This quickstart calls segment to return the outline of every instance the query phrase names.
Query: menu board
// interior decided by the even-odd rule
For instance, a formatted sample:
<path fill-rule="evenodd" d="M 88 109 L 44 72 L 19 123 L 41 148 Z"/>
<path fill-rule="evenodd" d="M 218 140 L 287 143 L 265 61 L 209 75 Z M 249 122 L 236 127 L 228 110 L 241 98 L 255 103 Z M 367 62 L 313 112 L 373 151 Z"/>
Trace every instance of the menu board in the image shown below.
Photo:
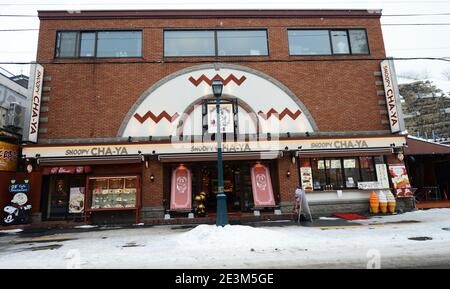
<path fill-rule="evenodd" d="M 300 170 L 301 180 L 302 186 L 305 191 L 305 192 L 309 192 L 313 191 L 312 178 L 312 171 L 311 167 L 301 167 Z"/>
<path fill-rule="evenodd" d="M 68 207 L 69 213 L 75 213 L 73 214 L 83 213 L 84 209 L 84 198 L 85 188 L 83 187 L 71 187 L 70 190 L 69 205 Z"/>

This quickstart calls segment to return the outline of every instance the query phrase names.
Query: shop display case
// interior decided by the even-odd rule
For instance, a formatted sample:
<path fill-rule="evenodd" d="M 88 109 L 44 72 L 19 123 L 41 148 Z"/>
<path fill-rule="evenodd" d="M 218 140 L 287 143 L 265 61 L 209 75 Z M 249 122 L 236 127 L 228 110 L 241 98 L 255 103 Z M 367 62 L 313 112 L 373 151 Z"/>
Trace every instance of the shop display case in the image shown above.
<path fill-rule="evenodd" d="M 137 219 L 138 221 L 139 193 L 139 176 L 121 176 L 117 177 L 88 177 L 88 196 L 86 206 L 86 212 L 101 211 L 128 210 L 136 210 Z"/>

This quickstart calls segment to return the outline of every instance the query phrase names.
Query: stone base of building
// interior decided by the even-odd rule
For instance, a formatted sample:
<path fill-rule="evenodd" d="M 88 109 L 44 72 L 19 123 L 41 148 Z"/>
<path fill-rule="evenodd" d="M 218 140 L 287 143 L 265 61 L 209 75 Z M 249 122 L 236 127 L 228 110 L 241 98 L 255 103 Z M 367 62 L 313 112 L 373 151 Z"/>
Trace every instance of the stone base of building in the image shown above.
<path fill-rule="evenodd" d="M 309 204 L 310 210 L 313 218 L 332 216 L 335 214 L 350 213 L 366 215 L 370 214 L 369 201 L 364 200 L 356 201 L 342 201 L 330 203 L 331 202 L 315 202 Z M 412 198 L 397 199 L 396 213 L 403 213 L 412 211 L 416 209 L 414 199 Z M 291 202 L 281 203 L 281 209 L 284 214 L 292 212 L 293 208 L 293 203 Z"/>

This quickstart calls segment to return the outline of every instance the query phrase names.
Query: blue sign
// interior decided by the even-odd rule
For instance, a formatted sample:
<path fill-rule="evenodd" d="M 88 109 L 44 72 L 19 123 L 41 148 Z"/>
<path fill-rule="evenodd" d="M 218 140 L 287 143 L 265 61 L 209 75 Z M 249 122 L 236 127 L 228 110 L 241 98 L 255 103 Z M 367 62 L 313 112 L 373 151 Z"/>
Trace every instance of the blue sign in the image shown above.
<path fill-rule="evenodd" d="M 29 184 L 11 184 L 9 187 L 9 191 L 12 193 L 25 193 L 29 192 L 30 188 Z"/>

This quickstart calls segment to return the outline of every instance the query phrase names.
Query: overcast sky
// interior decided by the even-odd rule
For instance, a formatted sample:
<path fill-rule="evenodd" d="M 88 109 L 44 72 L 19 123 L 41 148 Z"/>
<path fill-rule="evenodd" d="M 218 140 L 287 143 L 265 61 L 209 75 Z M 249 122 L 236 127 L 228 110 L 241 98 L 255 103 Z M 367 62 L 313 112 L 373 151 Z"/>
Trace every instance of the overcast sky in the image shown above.
<path fill-rule="evenodd" d="M 38 10 L 65 10 L 126 9 L 314 9 L 318 8 L 331 9 L 382 9 L 384 15 L 448 13 L 448 15 L 435 16 L 437 15 L 406 17 L 398 17 L 382 16 L 382 24 L 392 24 L 447 23 L 447 25 L 435 26 L 416 25 L 408 26 L 383 26 L 383 34 L 387 55 L 395 57 L 450 57 L 450 0 L 374 0 L 370 1 L 362 0 L 263 0 L 256 1 L 250 0 L 165 0 L 131 0 L 124 6 L 125 1 L 111 0 L 80 0 L 76 1 L 62 0 L 43 0 L 39 1 L 27 0 L 0 0 L 0 15 L 15 14 L 25 14 L 36 15 Z M 34 31 L 8 32 L 0 31 L 0 62 L 26 62 L 35 60 L 37 44 L 38 32 Z M 435 78 L 442 78 L 441 73 L 445 70 L 450 70 L 450 62 L 438 61 L 396 61 L 397 74 L 410 73 L 428 75 Z M 35 17 L 20 18 L 14 17 L 0 17 L 0 30 L 8 29 L 39 28 L 39 20 Z M 16 66 L 0 64 L 0 66 L 6 68 L 14 73 L 20 73 L 29 74 L 28 67 L 20 65 Z"/>

